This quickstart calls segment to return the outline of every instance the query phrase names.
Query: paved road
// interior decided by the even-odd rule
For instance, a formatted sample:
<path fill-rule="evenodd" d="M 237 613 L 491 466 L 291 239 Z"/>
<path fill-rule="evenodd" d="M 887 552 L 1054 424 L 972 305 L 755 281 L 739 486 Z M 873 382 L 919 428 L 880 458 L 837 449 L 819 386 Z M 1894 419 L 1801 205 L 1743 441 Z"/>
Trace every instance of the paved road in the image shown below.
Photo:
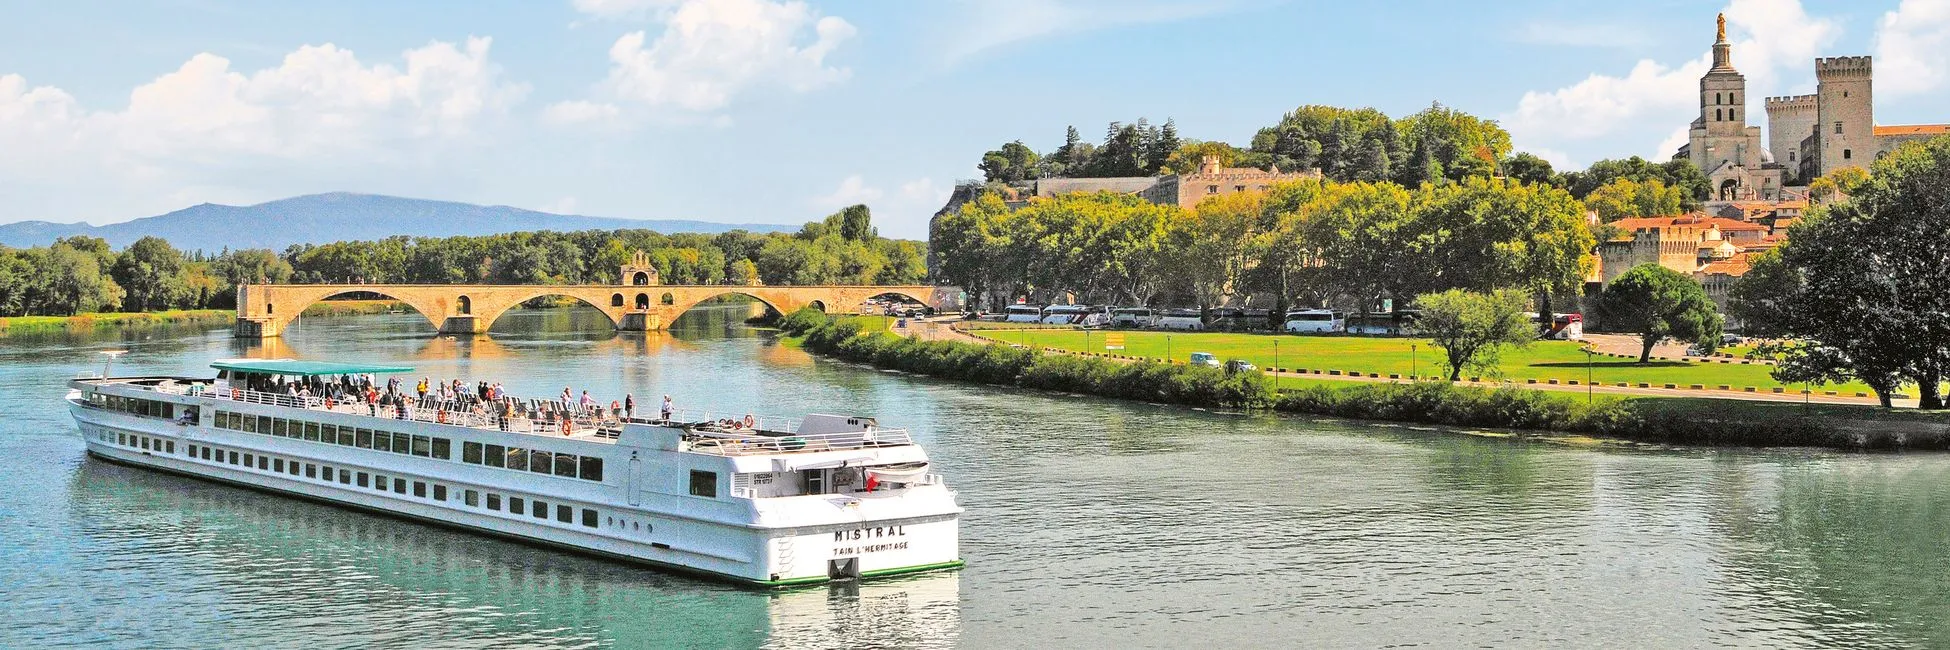
<path fill-rule="evenodd" d="M 1877 404 L 1874 396 L 1860 397 L 1849 394 L 1825 395 L 1819 393 L 1804 395 L 1794 392 L 1775 393 L 1758 391 L 1700 389 L 1651 387 L 1600 385 L 1593 386 L 1543 383 L 1531 384 L 1511 384 L 1546 391 L 1632 396 L 1667 397 L 1695 397 L 1795 403 L 1806 402 L 1826 404 Z M 934 340 L 952 340 L 981 344 L 993 342 L 952 328 L 958 317 L 940 317 L 932 320 L 909 319 L 907 328 L 895 328 L 894 333 Z M 1636 338 L 1620 335 L 1586 335 L 1599 350 L 1637 357 L 1639 345 Z M 1374 382 L 1398 382 L 1406 380 L 1383 377 L 1360 377 L 1345 375 L 1308 374 L 1288 372 L 1272 373 L 1268 376 L 1341 381 Z M 1502 385 L 1493 381 L 1474 382 L 1462 381 L 1463 384 L 1490 387 Z M 1916 407 L 1916 400 L 1895 400 L 1896 407 Z M 1665 346 L 1676 349 L 1674 353 L 1683 353 L 1683 346 Z M 1660 348 L 1655 348 L 1655 356 L 1659 355 Z M 1675 354 L 1672 359 L 1683 358 Z"/>

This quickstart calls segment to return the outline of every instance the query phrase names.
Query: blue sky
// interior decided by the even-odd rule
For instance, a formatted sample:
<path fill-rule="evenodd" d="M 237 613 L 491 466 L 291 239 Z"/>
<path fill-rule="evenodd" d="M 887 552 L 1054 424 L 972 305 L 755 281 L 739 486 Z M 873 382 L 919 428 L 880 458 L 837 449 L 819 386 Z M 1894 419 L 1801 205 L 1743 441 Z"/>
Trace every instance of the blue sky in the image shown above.
<path fill-rule="evenodd" d="M 1950 0 L 1765 0 L 1542 3 L 1074 0 L 796 2 L 769 0 L 598 0 L 446 2 L 32 2 L 0 3 L 0 222 L 35 219 L 108 223 L 207 202 L 243 204 L 330 190 L 373 192 L 619 217 L 798 224 L 851 202 L 866 202 L 885 233 L 918 238 L 956 179 L 974 177 L 979 154 L 1013 138 L 1048 151 L 1072 123 L 1094 140 L 1111 120 L 1175 119 L 1186 137 L 1245 144 L 1255 130 L 1300 104 L 1371 106 L 1399 116 L 1439 102 L 1503 122 L 1521 148 L 1574 167 L 1605 157 L 1669 156 L 1688 120 L 1718 11 L 1727 11 L 1736 67 L 1748 75 L 1751 97 L 1813 91 L 1812 57 L 1876 54 L 1878 123 L 1950 122 Z"/>

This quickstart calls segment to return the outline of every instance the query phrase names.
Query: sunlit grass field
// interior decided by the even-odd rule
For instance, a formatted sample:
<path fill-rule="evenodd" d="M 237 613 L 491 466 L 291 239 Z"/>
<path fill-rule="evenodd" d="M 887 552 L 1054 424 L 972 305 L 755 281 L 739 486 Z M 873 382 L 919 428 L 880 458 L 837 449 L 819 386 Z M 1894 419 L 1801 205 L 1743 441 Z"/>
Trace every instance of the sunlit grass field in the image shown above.
<path fill-rule="evenodd" d="M 1243 359 L 1263 368 L 1325 370 L 1407 376 L 1442 375 L 1443 354 L 1425 339 L 1331 335 L 1311 336 L 1197 332 L 1111 331 L 1124 335 L 1123 351 L 1106 351 L 1105 332 L 1068 329 L 983 329 L 970 333 L 997 341 L 1073 351 L 1117 354 L 1185 362 L 1193 352 L 1208 352 L 1222 359 Z M 1712 390 L 1724 385 L 1737 392 L 1749 386 L 1766 393 L 1778 386 L 1795 393 L 1805 387 L 1799 384 L 1783 384 L 1770 377 L 1771 365 L 1753 364 L 1653 360 L 1649 363 L 1598 354 L 1588 358 L 1576 341 L 1537 341 L 1524 348 L 1505 349 L 1501 355 L 1500 378 L 1521 383 L 1534 379 L 1541 383 L 1595 382 L 1601 385 L 1645 383 L 1658 389 L 1670 384 L 1682 389 L 1697 385 Z M 1849 384 L 1811 387 L 1817 391 L 1834 391 L 1843 394 L 1869 391 L 1865 385 Z"/>

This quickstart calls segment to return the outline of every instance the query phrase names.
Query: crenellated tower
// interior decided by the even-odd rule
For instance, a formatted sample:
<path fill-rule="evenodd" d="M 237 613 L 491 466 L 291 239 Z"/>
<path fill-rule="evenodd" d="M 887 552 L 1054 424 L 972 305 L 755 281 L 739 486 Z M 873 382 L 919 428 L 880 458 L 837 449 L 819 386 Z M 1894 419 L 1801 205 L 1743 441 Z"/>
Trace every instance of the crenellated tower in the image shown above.
<path fill-rule="evenodd" d="M 1812 136 L 1815 124 L 1819 121 L 1819 103 L 1816 95 L 1767 97 L 1764 104 L 1768 120 L 1768 148 L 1774 161 L 1785 166 L 1790 174 L 1796 174 L 1800 166 L 1800 153 L 1802 142 Z"/>
<path fill-rule="evenodd" d="M 1818 123 L 1815 128 L 1818 138 L 1816 175 L 1824 175 L 1844 167 L 1867 167 L 1877 151 L 1872 104 L 1872 57 L 1867 56 L 1821 58 L 1816 60 Z"/>

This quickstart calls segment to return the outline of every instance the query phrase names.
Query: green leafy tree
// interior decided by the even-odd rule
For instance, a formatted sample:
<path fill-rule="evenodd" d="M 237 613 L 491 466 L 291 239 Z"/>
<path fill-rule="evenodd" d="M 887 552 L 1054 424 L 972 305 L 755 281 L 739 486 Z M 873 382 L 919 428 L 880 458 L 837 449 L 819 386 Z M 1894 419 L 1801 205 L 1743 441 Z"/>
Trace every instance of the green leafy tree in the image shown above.
<path fill-rule="evenodd" d="M 739 285 L 751 285 L 760 280 L 760 276 L 755 263 L 748 259 L 737 259 L 728 266 L 726 280 L 728 284 Z"/>
<path fill-rule="evenodd" d="M 185 266 L 186 258 L 161 237 L 148 236 L 137 240 L 119 255 L 112 269 L 112 277 L 125 292 L 123 308 L 129 311 L 145 311 L 169 309 L 185 305 L 191 297 Z"/>
<path fill-rule="evenodd" d="M 81 313 L 115 310 L 123 298 L 123 291 L 102 268 L 97 250 L 77 249 L 64 240 L 46 249 L 29 262 L 36 272 L 31 282 L 34 294 L 31 308 L 32 313 L 65 316 Z"/>
<path fill-rule="evenodd" d="M 984 154 L 978 167 L 984 174 L 985 181 L 1013 183 L 1034 178 L 1041 158 L 1038 154 L 1020 141 L 1016 140 Z"/>
<path fill-rule="evenodd" d="M 1416 323 L 1417 332 L 1429 338 L 1432 345 L 1443 350 L 1449 381 L 1458 381 L 1466 369 L 1489 376 L 1500 375 L 1500 354 L 1507 347 L 1525 347 L 1536 338 L 1524 313 L 1525 299 L 1522 294 L 1510 291 L 1484 293 L 1453 289 L 1419 296 L 1414 302 L 1421 311 Z"/>
<path fill-rule="evenodd" d="M 1527 152 L 1518 152 L 1502 162 L 1503 174 L 1510 179 L 1527 184 L 1552 184 L 1557 180 L 1553 167 L 1548 161 Z"/>
<path fill-rule="evenodd" d="M 1601 222 L 1609 222 L 1625 218 L 1676 215 L 1681 213 L 1683 200 L 1679 188 L 1669 187 L 1657 179 L 1649 179 L 1642 182 L 1621 177 L 1593 191 L 1583 199 L 1584 204 L 1592 210 L 1596 211 Z"/>
<path fill-rule="evenodd" d="M 1850 376 L 1863 380 L 1884 397 L 1904 383 L 1916 385 L 1921 407 L 1943 408 L 1941 387 L 1950 364 L 1950 330 L 1941 315 L 1950 312 L 1950 266 L 1942 261 L 1950 258 L 1950 137 L 1904 145 L 1874 163 L 1866 180 L 1855 181 L 1845 197 L 1818 207 L 1790 230 L 1788 240 L 1774 255 L 1764 256 L 1732 288 L 1737 314 L 1775 335 L 1800 339 L 1807 344 L 1783 349 L 1786 367 Z"/>
<path fill-rule="evenodd" d="M 1828 174 L 1814 179 L 1808 186 L 1809 198 L 1817 204 L 1829 202 L 1845 197 L 1856 189 L 1866 184 L 1869 179 L 1869 173 L 1860 167 L 1843 167 L 1832 171 Z"/>
<path fill-rule="evenodd" d="M 1639 363 L 1648 363 L 1653 346 L 1667 338 L 1694 343 L 1708 352 L 1717 347 L 1722 331 L 1722 318 L 1700 284 L 1691 277 L 1653 263 L 1647 263 L 1633 268 L 1609 283 L 1599 297 L 1596 306 L 1602 324 L 1609 330 L 1639 333 L 1642 346 Z"/>
<path fill-rule="evenodd" d="M 1703 172 L 1689 160 L 1681 159 L 1660 163 L 1654 163 L 1636 156 L 1626 159 L 1601 160 L 1593 163 L 1585 170 L 1565 172 L 1561 176 L 1562 185 L 1576 198 L 1584 199 L 1599 188 L 1621 178 L 1626 178 L 1640 182 L 1656 180 L 1666 186 L 1679 189 L 1682 200 L 1681 210 L 1694 210 L 1711 195 L 1710 183 Z"/>

